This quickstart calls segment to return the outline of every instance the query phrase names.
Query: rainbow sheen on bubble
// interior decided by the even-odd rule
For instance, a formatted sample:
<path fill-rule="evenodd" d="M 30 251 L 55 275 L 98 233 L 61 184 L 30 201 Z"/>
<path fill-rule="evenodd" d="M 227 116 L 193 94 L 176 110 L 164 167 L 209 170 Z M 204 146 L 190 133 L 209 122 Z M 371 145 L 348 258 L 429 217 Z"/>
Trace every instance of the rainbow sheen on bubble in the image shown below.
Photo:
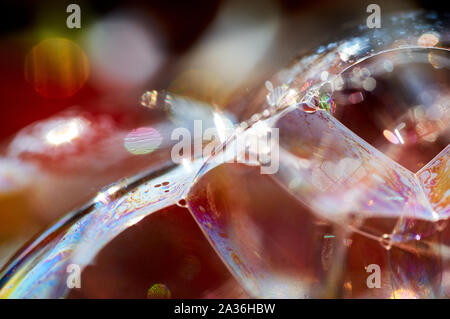
<path fill-rule="evenodd" d="M 124 139 L 124 146 L 127 150 L 129 152 L 134 155 L 139 155 L 146 154 L 150 153 L 154 151 L 158 148 L 162 141 L 162 137 L 156 129 L 148 127 L 142 127 L 131 131 Z"/>

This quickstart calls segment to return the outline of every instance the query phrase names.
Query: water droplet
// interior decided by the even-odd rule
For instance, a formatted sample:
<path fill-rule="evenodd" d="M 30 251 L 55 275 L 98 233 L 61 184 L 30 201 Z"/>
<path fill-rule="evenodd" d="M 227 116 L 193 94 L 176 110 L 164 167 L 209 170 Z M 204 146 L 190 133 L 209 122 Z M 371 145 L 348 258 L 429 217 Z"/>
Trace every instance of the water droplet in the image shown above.
<path fill-rule="evenodd" d="M 252 122 L 256 122 L 260 120 L 262 116 L 260 115 L 262 114 L 257 113 L 255 114 L 254 114 L 251 116 L 251 120 Z"/>
<path fill-rule="evenodd" d="M 303 102 L 305 103 L 301 103 L 300 106 L 304 112 L 309 113 L 311 114 L 316 112 L 317 110 L 317 109 L 313 104 L 308 102 Z"/>
<path fill-rule="evenodd" d="M 248 123 L 244 121 L 245 122 L 241 122 L 239 125 L 239 127 L 243 130 L 247 129 L 249 127 Z"/>
<path fill-rule="evenodd" d="M 383 68 L 384 68 L 386 72 L 392 72 L 394 68 L 394 67 L 393 63 L 389 60 L 385 60 L 383 63 Z"/>
<path fill-rule="evenodd" d="M 353 241 L 352 239 L 347 238 L 343 240 L 343 244 L 347 247 L 350 247 L 352 245 Z"/>

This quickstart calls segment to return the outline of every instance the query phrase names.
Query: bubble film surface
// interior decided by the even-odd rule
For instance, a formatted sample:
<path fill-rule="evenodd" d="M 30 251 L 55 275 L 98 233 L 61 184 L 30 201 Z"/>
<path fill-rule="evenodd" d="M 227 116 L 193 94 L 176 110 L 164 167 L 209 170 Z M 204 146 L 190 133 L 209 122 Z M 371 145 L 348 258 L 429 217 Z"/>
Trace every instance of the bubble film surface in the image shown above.
<path fill-rule="evenodd" d="M 369 30 L 364 25 L 341 41 L 334 41 L 305 55 L 267 81 L 256 96 L 237 117 L 245 119 L 223 145 L 216 149 L 212 157 L 169 166 L 106 188 L 86 207 L 63 218 L 18 254 L 0 273 L 0 297 L 56 298 L 67 296 L 66 266 L 73 263 L 84 267 L 92 263 L 96 255 L 113 238 L 148 215 L 176 203 L 187 208 L 218 255 L 250 297 L 275 298 L 422 298 L 449 297 L 449 228 L 445 226 L 449 213 L 449 176 L 448 172 L 449 142 L 449 89 L 448 16 L 417 12 L 390 17 L 383 29 Z M 277 129 L 279 154 L 256 151 L 250 146 L 239 149 L 240 137 L 259 136 L 268 129 Z M 373 263 L 381 268 L 380 289 L 368 289 L 366 278 Z M 170 290 L 162 283 L 156 283 L 148 290 L 149 298 L 170 298 Z M 141 102 L 146 107 L 157 105 L 154 94 L 148 93 Z M 261 174 L 261 167 L 278 162 L 278 169 L 272 174 Z M 214 124 L 213 112 L 200 112 Z M 198 268 L 197 262 L 190 260 L 190 273 Z M 248 159 L 245 164 L 235 162 L 235 158 Z M 276 155 L 268 160 L 260 154 Z"/>

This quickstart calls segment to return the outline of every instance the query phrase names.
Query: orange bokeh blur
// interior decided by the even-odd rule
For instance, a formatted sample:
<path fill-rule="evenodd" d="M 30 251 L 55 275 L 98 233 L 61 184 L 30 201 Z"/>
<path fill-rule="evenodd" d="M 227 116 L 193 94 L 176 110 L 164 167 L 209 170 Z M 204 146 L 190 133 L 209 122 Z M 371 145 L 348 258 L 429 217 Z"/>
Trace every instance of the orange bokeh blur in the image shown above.
<path fill-rule="evenodd" d="M 74 42 L 70 40 L 62 38 L 52 38 L 44 40 L 35 46 L 26 57 L 25 66 L 25 77 L 33 86 L 36 92 L 42 96 L 48 98 L 66 98 L 73 95 L 84 86 L 89 74 L 89 65 L 87 57 L 83 50 Z"/>

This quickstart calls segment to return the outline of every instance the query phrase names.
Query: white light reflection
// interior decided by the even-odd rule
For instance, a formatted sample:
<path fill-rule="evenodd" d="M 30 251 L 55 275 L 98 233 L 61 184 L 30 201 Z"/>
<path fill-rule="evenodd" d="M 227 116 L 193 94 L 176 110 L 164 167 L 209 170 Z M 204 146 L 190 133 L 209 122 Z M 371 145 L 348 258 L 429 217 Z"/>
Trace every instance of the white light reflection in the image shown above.
<path fill-rule="evenodd" d="M 397 135 L 398 141 L 402 144 L 404 144 L 404 141 L 398 129 L 396 129 L 394 130 L 396 137 Z"/>

